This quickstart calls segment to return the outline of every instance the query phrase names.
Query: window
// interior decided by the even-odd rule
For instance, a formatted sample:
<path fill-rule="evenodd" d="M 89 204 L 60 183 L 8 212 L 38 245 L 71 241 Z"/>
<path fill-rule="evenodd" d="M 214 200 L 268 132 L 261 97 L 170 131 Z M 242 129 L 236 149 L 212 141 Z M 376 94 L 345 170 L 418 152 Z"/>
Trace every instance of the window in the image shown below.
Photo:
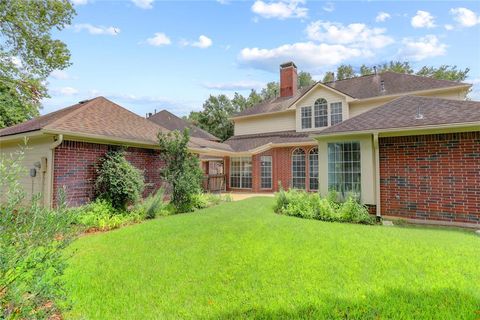
<path fill-rule="evenodd" d="M 328 111 L 327 102 L 325 99 L 321 98 L 317 99 L 314 105 L 314 124 L 315 128 L 328 126 Z"/>
<path fill-rule="evenodd" d="M 310 107 L 302 107 L 301 110 L 301 121 L 302 129 L 308 129 L 312 127 L 312 108 Z"/>
<path fill-rule="evenodd" d="M 353 194 L 359 197 L 361 190 L 361 177 L 360 154 L 360 142 L 345 142 L 341 143 L 328 143 L 328 180 L 329 190 L 333 189 L 340 193 L 343 196 L 354 193 Z"/>
<path fill-rule="evenodd" d="M 235 157 L 231 158 L 230 171 L 230 187 L 235 188 L 252 188 L 252 163 L 250 157 Z"/>
<path fill-rule="evenodd" d="M 318 160 L 318 148 L 315 148 L 309 151 L 309 189 L 312 190 L 318 190 L 319 179 Z"/>
<path fill-rule="evenodd" d="M 336 102 L 330 104 L 331 112 L 331 125 L 334 125 L 338 123 L 342 122 L 342 102 Z"/>
<path fill-rule="evenodd" d="M 272 187 L 272 157 L 270 156 L 261 156 L 260 160 L 261 182 L 261 188 L 264 189 L 271 189 Z"/>
<path fill-rule="evenodd" d="M 292 154 L 292 187 L 298 189 L 304 189 L 305 187 L 306 174 L 305 157 L 305 151 L 299 148 L 294 150 Z"/>

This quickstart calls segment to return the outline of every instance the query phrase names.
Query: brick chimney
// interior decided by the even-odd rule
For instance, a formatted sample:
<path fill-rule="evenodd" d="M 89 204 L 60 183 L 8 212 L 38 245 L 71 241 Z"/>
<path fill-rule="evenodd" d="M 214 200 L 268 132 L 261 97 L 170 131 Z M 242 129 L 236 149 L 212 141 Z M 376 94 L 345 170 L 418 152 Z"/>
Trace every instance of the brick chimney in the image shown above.
<path fill-rule="evenodd" d="M 296 93 L 297 89 L 297 68 L 294 63 L 290 61 L 280 65 L 280 97 L 288 97 L 292 96 Z"/>

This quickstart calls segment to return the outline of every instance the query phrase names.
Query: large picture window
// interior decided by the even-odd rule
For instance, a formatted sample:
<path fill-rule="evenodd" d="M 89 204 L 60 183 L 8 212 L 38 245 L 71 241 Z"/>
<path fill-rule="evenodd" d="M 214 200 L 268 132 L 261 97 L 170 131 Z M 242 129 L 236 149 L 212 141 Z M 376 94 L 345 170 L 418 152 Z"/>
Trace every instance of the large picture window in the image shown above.
<path fill-rule="evenodd" d="M 318 190 L 319 180 L 318 159 L 318 148 L 315 148 L 309 151 L 309 189 L 312 190 Z"/>
<path fill-rule="evenodd" d="M 252 162 L 250 157 L 235 157 L 231 158 L 230 169 L 230 188 L 252 188 Z"/>
<path fill-rule="evenodd" d="M 302 129 L 308 129 L 312 127 L 312 108 L 310 107 L 302 107 L 301 110 L 301 121 Z"/>
<path fill-rule="evenodd" d="M 305 153 L 304 149 L 296 148 L 292 154 L 292 187 L 298 189 L 305 189 L 306 171 L 305 160 Z"/>
<path fill-rule="evenodd" d="M 325 99 L 321 98 L 317 99 L 314 105 L 314 124 L 315 128 L 324 127 L 328 126 L 328 111 L 327 102 Z"/>
<path fill-rule="evenodd" d="M 261 188 L 264 189 L 271 189 L 272 187 L 272 157 L 270 156 L 261 156 L 260 162 L 261 180 Z"/>
<path fill-rule="evenodd" d="M 358 197 L 361 191 L 361 175 L 360 152 L 360 142 L 343 142 L 341 143 L 328 143 L 328 182 L 329 190 L 335 190 L 343 196 L 350 194 L 353 194 Z"/>
<path fill-rule="evenodd" d="M 338 123 L 342 122 L 342 102 L 336 102 L 330 104 L 331 112 L 331 125 L 334 125 Z"/>

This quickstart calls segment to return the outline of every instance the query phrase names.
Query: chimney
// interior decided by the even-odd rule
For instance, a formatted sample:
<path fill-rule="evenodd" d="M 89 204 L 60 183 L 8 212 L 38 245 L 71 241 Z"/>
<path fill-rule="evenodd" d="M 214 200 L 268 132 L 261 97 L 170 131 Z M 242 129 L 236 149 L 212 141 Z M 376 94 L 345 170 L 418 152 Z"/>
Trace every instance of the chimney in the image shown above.
<path fill-rule="evenodd" d="M 296 65 L 292 62 L 287 62 L 280 65 L 280 97 L 288 97 L 292 96 L 296 94 L 297 88 L 297 69 Z"/>

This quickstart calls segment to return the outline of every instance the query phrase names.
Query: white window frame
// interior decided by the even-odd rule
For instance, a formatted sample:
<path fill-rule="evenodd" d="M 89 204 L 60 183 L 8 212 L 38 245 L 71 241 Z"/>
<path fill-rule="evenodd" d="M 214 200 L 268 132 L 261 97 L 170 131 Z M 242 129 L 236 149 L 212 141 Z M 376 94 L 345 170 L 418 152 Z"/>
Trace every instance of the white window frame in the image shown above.
<path fill-rule="evenodd" d="M 310 106 L 303 106 L 305 107 L 301 107 L 300 114 L 300 123 L 302 130 L 307 130 L 312 129 L 312 118 L 313 120 L 312 107 Z M 309 121 L 305 123 L 309 123 L 309 127 L 304 127 L 304 123 L 304 119 L 309 119 Z"/>
<path fill-rule="evenodd" d="M 334 102 L 330 103 L 330 125 L 334 125 L 342 122 L 343 120 L 343 103 L 341 102 Z M 340 121 L 334 123 L 334 117 L 338 117 L 336 116 L 340 116 Z M 337 112 L 334 112 L 334 108 L 338 108 L 339 105 L 339 109 L 336 109 Z"/>
<path fill-rule="evenodd" d="M 297 189 L 301 189 L 306 190 L 306 183 L 307 179 L 306 174 L 306 153 L 304 149 L 300 148 L 295 148 L 297 149 L 294 149 L 291 155 L 291 164 L 292 184 L 292 188 Z M 295 176 L 295 173 L 300 172 L 302 172 L 302 170 L 297 170 L 298 168 L 302 168 L 297 165 L 303 165 L 303 177 L 301 176 Z M 299 180 L 297 179 L 303 180 L 302 186 L 300 186 L 301 184 L 298 185 L 301 187 L 296 187 L 295 182 L 296 184 L 295 180 Z M 298 156 L 303 156 L 303 160 L 299 161 L 294 158 Z M 296 154 L 297 151 L 301 151 L 301 154 Z"/>
<path fill-rule="evenodd" d="M 230 160 L 230 188 L 239 189 L 252 189 L 253 178 L 252 177 L 252 157 L 232 157 Z M 232 178 L 239 178 L 239 186 L 232 186 Z M 244 187 L 245 182 L 244 179 L 250 179 L 250 186 Z M 245 170 L 248 169 L 250 170 Z"/>
<path fill-rule="evenodd" d="M 329 120 L 328 103 L 326 99 L 324 98 L 320 98 L 315 101 L 314 105 L 313 124 L 313 128 L 321 128 L 328 127 L 329 125 Z M 317 126 L 316 120 L 317 118 L 321 119 L 321 122 L 325 124 L 326 125 L 319 125 Z"/>
<path fill-rule="evenodd" d="M 359 198 L 361 193 L 361 145 L 359 141 L 347 141 L 345 142 L 336 142 L 328 143 L 327 149 L 328 151 L 328 188 L 329 190 L 333 189 L 340 193 L 343 197 L 351 193 L 355 193 Z M 347 190 L 346 185 L 351 184 L 351 190 Z M 343 186 L 338 186 L 343 182 Z"/>
<path fill-rule="evenodd" d="M 273 169 L 273 165 L 272 156 L 267 155 L 269 156 L 261 156 L 260 159 L 260 189 L 268 190 L 273 188 L 273 181 L 272 177 Z M 268 179 L 268 182 L 269 186 L 264 186 L 264 179 Z M 264 166 L 264 162 L 269 164 L 269 166 Z M 269 172 L 265 172 L 264 169 L 268 169 Z M 269 173 L 269 175 L 265 174 Z"/>
<path fill-rule="evenodd" d="M 318 191 L 319 189 L 319 158 L 318 147 L 316 147 L 311 149 L 308 153 L 309 165 L 309 190 L 314 191 Z M 316 178 L 316 188 L 312 188 L 312 180 Z"/>

